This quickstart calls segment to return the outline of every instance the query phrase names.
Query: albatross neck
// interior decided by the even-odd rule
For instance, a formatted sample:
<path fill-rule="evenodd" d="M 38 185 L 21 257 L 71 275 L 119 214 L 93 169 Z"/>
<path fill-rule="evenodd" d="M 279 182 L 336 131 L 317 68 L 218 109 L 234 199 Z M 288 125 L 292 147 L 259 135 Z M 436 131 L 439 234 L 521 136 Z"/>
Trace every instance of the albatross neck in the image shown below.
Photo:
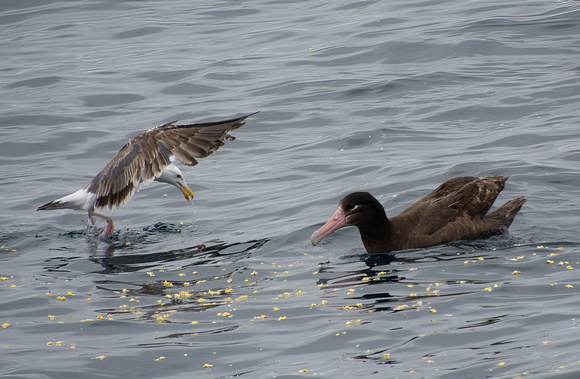
<path fill-rule="evenodd" d="M 394 226 L 390 220 L 387 217 L 385 213 L 379 213 L 373 219 L 358 226 L 359 232 L 365 248 L 369 252 L 384 252 L 389 250 L 388 246 L 390 240 L 395 233 Z"/>

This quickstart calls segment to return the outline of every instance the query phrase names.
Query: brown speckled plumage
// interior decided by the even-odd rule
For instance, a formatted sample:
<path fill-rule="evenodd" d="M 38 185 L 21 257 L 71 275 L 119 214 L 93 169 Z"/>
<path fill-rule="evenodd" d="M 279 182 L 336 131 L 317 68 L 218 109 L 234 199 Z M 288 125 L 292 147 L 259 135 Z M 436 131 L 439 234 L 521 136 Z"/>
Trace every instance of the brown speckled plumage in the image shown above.
<path fill-rule="evenodd" d="M 165 167 L 170 164 L 171 154 L 184 165 L 193 166 L 198 163 L 196 158 L 205 158 L 224 145 L 224 139 L 234 139 L 228 133 L 244 125 L 244 120 L 251 115 L 248 115 L 224 121 L 178 125 L 173 122 L 162 125 L 141 133 L 129 141 L 91 182 L 86 190 L 97 195 L 95 208 L 121 206 L 132 196 L 142 183 L 147 183 L 160 174 Z"/>
<path fill-rule="evenodd" d="M 96 229 L 94 217 L 103 218 L 107 223 L 105 235 L 111 237 L 114 227 L 112 218 L 95 212 L 95 209 L 119 207 L 126 203 L 143 184 L 153 181 L 164 182 L 175 186 L 180 189 L 188 201 L 193 197 L 193 193 L 186 183 L 180 170 L 171 163 L 172 157 L 186 165 L 193 166 L 197 164 L 197 158 L 205 158 L 224 145 L 224 139 L 236 139 L 227 133 L 244 125 L 245 119 L 255 113 L 222 121 L 179 125 L 173 122 L 162 125 L 141 133 L 127 142 L 106 166 L 87 186 L 73 193 L 38 207 L 38 210 L 65 209 L 87 210 L 89 219 Z"/>

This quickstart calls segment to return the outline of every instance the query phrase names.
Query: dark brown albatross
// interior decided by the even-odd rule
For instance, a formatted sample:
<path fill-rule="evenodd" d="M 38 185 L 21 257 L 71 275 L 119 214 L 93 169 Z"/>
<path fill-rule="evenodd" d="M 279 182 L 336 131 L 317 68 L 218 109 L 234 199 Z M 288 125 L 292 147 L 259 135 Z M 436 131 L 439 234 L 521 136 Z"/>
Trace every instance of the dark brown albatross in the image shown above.
<path fill-rule="evenodd" d="M 248 115 L 221 121 L 180 125 L 170 122 L 141 133 L 128 141 L 99 174 L 85 187 L 69 195 L 40 206 L 37 210 L 71 209 L 88 211 L 89 221 L 95 226 L 94 216 L 106 220 L 107 224 L 105 235 L 110 238 L 114 229 L 112 218 L 95 212 L 95 209 L 120 207 L 127 202 L 142 185 L 155 180 L 173 185 L 180 189 L 187 201 L 193 198 L 193 193 L 186 183 L 180 170 L 172 164 L 173 158 L 190 167 L 198 163 L 196 158 L 205 158 L 224 145 L 224 139 L 236 139 L 227 133 L 244 125 L 244 120 L 255 113 Z"/>
<path fill-rule="evenodd" d="M 338 229 L 348 225 L 358 227 L 365 248 L 369 253 L 393 251 L 432 246 L 455 240 L 473 240 L 500 234 L 506 234 L 516 215 L 526 200 L 523 196 L 510 200 L 491 213 L 487 213 L 502 190 L 508 177 L 495 176 L 491 177 L 459 177 L 448 180 L 432 192 L 396 216 L 388 219 L 382 205 L 370 193 L 358 192 L 349 194 L 340 201 L 338 209 L 326 224 L 312 234 L 311 241 L 315 246 L 323 239 Z"/>

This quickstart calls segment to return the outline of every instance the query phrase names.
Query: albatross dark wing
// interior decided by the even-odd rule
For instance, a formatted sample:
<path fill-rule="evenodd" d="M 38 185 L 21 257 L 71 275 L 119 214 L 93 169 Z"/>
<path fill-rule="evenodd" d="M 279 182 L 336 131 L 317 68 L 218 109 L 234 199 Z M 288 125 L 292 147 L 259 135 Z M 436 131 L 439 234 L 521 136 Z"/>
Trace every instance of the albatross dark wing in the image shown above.
<path fill-rule="evenodd" d="M 496 176 L 492 177 L 459 177 L 448 180 L 423 198 L 419 200 L 390 220 L 407 225 L 414 225 L 413 232 L 417 235 L 432 235 L 450 223 L 459 222 L 463 219 L 469 220 L 474 219 L 481 219 L 485 216 L 504 187 L 508 177 Z"/>
<path fill-rule="evenodd" d="M 92 181 L 87 187 L 87 191 L 96 194 L 97 199 L 94 207 L 98 208 L 120 206 L 127 202 L 143 183 L 150 182 L 160 175 L 164 168 L 170 164 L 172 155 L 182 163 L 192 166 L 198 163 L 195 158 L 205 158 L 222 146 L 226 138 L 233 138 L 227 133 L 242 126 L 245 119 L 255 113 L 222 121 L 182 125 L 176 125 L 172 122 L 153 128 L 136 136 L 127 143 Z"/>

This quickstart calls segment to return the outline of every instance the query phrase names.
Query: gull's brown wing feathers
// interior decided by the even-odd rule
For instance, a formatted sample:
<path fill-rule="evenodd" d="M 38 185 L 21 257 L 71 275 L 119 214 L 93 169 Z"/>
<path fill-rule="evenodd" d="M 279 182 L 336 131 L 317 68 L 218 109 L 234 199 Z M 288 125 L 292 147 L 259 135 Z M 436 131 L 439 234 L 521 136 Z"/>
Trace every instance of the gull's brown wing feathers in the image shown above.
<path fill-rule="evenodd" d="M 227 133 L 242 126 L 245 119 L 255 113 L 222 121 L 177 125 L 173 122 L 162 125 L 141 133 L 129 141 L 91 182 L 87 187 L 87 191 L 96 194 L 97 198 L 95 208 L 110 207 L 119 207 L 129 200 L 142 184 L 151 181 L 160 175 L 164 168 L 170 164 L 172 155 L 182 163 L 192 166 L 198 163 L 196 158 L 205 158 L 222 146 L 226 138 L 234 139 Z"/>
<path fill-rule="evenodd" d="M 227 133 L 244 125 L 244 120 L 255 113 L 244 116 L 222 121 L 181 125 L 175 125 L 175 123 L 166 124 L 153 129 L 149 131 L 157 139 L 174 155 L 176 159 L 186 165 L 193 166 L 198 163 L 196 158 L 205 158 L 224 145 L 224 139 L 235 139 Z"/>

